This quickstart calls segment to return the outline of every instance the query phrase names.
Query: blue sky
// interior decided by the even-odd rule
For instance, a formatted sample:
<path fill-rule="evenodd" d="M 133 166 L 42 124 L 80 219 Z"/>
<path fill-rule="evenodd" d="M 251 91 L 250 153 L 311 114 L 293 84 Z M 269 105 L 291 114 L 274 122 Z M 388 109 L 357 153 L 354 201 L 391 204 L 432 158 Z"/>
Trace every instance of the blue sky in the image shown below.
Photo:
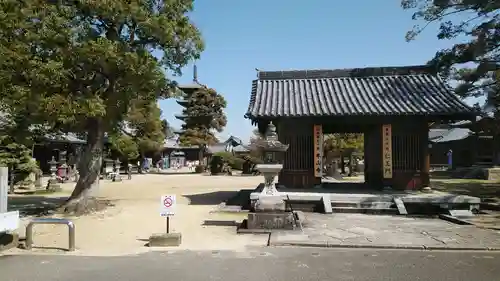
<path fill-rule="evenodd" d="M 364 0 L 350 1 L 328 0 L 249 0 L 245 1 L 225 0 L 196 0 L 192 19 L 201 31 L 206 44 L 206 48 L 197 64 L 199 81 L 223 94 L 228 104 L 226 111 L 228 122 L 226 130 L 218 136 L 223 138 L 233 135 L 242 138 L 245 142 L 252 134 L 251 122 L 243 117 L 248 105 L 252 79 L 256 78 L 255 67 L 264 70 L 315 69 L 328 69 L 373 66 L 395 66 L 425 64 L 438 50 L 452 46 L 453 42 L 436 40 L 437 26 L 431 26 L 413 42 L 407 43 L 404 36 L 416 22 L 411 20 L 412 12 L 403 10 L 400 6 L 400 0 Z M 182 112 L 180 107 L 172 99 L 159 102 L 164 116 L 174 127 L 179 128 L 182 123 L 173 116 Z M 184 69 L 183 77 L 175 78 L 180 84 L 192 82 L 192 65 Z"/>

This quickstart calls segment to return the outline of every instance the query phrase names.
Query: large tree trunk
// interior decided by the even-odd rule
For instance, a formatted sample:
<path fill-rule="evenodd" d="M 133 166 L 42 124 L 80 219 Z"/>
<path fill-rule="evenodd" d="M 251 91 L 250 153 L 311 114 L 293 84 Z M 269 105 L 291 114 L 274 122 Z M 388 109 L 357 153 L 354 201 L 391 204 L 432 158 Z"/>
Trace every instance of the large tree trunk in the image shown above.
<path fill-rule="evenodd" d="M 79 177 L 78 181 L 70 197 L 64 206 L 65 208 L 65 212 L 80 214 L 94 210 L 97 206 L 94 196 L 99 184 L 99 176 L 102 164 L 104 140 L 104 127 L 101 120 L 89 120 L 89 127 L 87 133 L 87 142 L 84 148 L 78 165 Z"/>

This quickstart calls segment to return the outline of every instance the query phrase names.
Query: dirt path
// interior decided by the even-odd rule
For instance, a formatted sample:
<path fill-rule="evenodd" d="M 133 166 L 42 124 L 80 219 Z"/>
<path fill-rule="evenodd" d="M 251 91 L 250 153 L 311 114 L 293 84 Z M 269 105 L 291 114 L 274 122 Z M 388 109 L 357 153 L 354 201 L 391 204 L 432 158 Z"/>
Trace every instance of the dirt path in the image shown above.
<path fill-rule="evenodd" d="M 164 194 L 175 194 L 177 198 L 177 206 L 176 215 L 171 222 L 171 231 L 182 233 L 182 245 L 177 248 L 169 248 L 169 250 L 181 250 L 185 249 L 194 250 L 241 250 L 250 245 L 264 245 L 268 242 L 265 236 L 235 235 L 235 228 L 230 226 L 203 226 L 205 220 L 234 220 L 241 221 L 244 216 L 236 214 L 211 213 L 218 204 L 232 196 L 241 189 L 254 188 L 261 181 L 260 177 L 184 175 L 138 175 L 129 181 L 117 182 L 101 181 L 99 196 L 112 200 L 115 205 L 102 212 L 95 214 L 74 219 L 76 230 L 77 251 L 72 254 L 81 255 L 118 255 L 131 254 L 154 250 L 144 246 L 151 234 L 165 232 L 165 219 L 159 216 L 160 196 Z M 40 225 L 35 227 L 35 245 L 44 248 L 36 248 L 31 252 L 40 253 L 64 252 L 60 248 L 67 248 L 67 231 L 65 226 L 52 226 Z M 16 249 L 16 253 L 27 253 L 27 251 Z M 21 230 L 21 235 L 24 236 L 24 226 Z"/>

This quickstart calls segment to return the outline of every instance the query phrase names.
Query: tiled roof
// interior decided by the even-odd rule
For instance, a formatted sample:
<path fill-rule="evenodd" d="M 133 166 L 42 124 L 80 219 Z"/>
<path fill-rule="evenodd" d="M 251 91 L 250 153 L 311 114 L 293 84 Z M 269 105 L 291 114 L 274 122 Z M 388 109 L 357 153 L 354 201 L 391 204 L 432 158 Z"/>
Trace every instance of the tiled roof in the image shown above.
<path fill-rule="evenodd" d="M 476 115 L 475 121 L 478 122 L 484 119 L 493 119 L 494 117 L 494 112 L 487 112 L 481 115 L 477 116 Z M 473 122 L 470 120 L 463 120 L 461 121 L 456 122 L 450 125 L 453 127 L 457 127 L 471 125 Z"/>
<path fill-rule="evenodd" d="M 447 130 L 445 129 L 430 129 L 429 132 L 430 141 L 436 143 L 442 143 L 452 141 L 460 140 L 464 139 L 468 137 L 472 134 L 472 131 L 468 129 L 464 128 L 452 128 Z"/>
<path fill-rule="evenodd" d="M 253 118 L 265 117 L 326 116 L 375 115 L 448 115 L 464 113 L 472 113 L 472 109 L 464 103 L 448 89 L 442 81 L 427 71 L 425 67 L 372 68 L 337 70 L 287 71 L 259 72 L 259 79 L 253 81 L 253 85 L 250 102 L 246 117 Z"/>
<path fill-rule="evenodd" d="M 183 146 L 179 144 L 178 137 L 173 137 L 175 138 L 168 138 L 164 140 L 163 148 L 170 149 L 196 149 L 200 147 L 196 146 Z"/>
<path fill-rule="evenodd" d="M 223 142 L 226 144 L 232 144 L 230 145 L 234 146 L 242 145 L 244 143 L 237 137 L 231 136 L 225 141 Z"/>
<path fill-rule="evenodd" d="M 244 145 L 237 145 L 239 146 L 235 146 L 233 149 L 233 152 L 249 152 L 250 150 L 248 146 Z"/>
<path fill-rule="evenodd" d="M 441 138 L 448 133 L 450 129 L 443 129 L 437 128 L 439 129 L 430 129 L 428 134 L 429 136 L 429 140 L 431 141 L 436 140 Z"/>
<path fill-rule="evenodd" d="M 86 140 L 79 137 L 76 134 L 72 133 L 68 133 L 66 134 L 49 134 L 45 135 L 45 137 L 48 141 L 55 142 L 67 143 L 80 144 L 85 144 Z"/>

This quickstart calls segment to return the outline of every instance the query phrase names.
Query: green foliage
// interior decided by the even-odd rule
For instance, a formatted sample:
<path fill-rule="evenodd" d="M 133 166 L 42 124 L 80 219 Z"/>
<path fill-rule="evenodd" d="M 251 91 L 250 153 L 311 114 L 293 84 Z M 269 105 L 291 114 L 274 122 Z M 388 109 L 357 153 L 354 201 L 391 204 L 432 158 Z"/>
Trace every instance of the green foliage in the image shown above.
<path fill-rule="evenodd" d="M 500 107 L 499 86 L 500 55 L 499 48 L 500 32 L 499 1 L 471 0 L 442 0 L 438 1 L 420 0 L 402 0 L 401 4 L 404 9 L 416 10 L 412 19 L 423 22 L 424 26 L 416 25 L 412 30 L 408 32 L 406 37 L 408 41 L 415 39 L 418 34 L 422 33 L 427 26 L 434 23 L 439 23 L 439 31 L 436 37 L 441 40 L 447 40 L 461 37 L 467 40 L 456 44 L 450 48 L 438 51 L 434 57 L 428 64 L 437 70 L 442 76 L 450 81 L 457 81 L 456 93 L 464 97 L 486 97 L 487 102 L 498 109 Z"/>
<path fill-rule="evenodd" d="M 133 132 L 132 135 L 137 144 L 140 153 L 142 154 L 153 151 L 159 151 L 163 146 L 164 140 L 165 140 L 164 125 L 161 119 L 161 111 L 156 103 L 148 101 L 144 102 L 135 101 L 129 111 L 128 115 L 126 119 L 128 128 Z"/>
<path fill-rule="evenodd" d="M 222 172 L 224 161 L 223 157 L 222 157 L 218 155 L 213 155 L 209 164 L 210 168 L 210 172 L 212 175 L 216 175 Z"/>
<path fill-rule="evenodd" d="M 131 160 L 136 159 L 139 157 L 138 146 L 134 139 L 131 137 L 127 135 L 123 134 L 118 134 L 120 135 L 114 135 L 110 136 L 109 140 L 111 144 L 113 149 L 114 149 L 121 154 L 123 158 L 127 160 Z"/>
<path fill-rule="evenodd" d="M 4 166 L 14 170 L 16 174 L 16 181 L 22 180 L 32 172 L 37 172 L 39 168 L 37 164 L 33 159 L 31 153 L 31 149 L 21 144 L 13 142 L 12 138 L 5 136 L 0 136 L 0 166 Z"/>
<path fill-rule="evenodd" d="M 201 173 L 205 172 L 206 168 L 206 166 L 204 165 L 197 165 L 195 168 L 195 173 Z"/>
<path fill-rule="evenodd" d="M 187 14 L 193 9 L 193 0 L 104 1 L 100 0 L 58 1 L 30 0 L 2 0 L 0 4 L 0 92 L 0 104 L 16 115 L 24 113 L 25 123 L 45 125 L 52 130 L 60 131 L 86 132 L 87 146 L 84 150 L 80 167 L 81 177 L 76 189 L 80 192 L 91 185 L 95 180 L 100 163 L 94 158 L 99 157 L 105 132 L 117 132 L 127 118 L 136 101 L 153 102 L 171 95 L 177 84 L 165 77 L 165 71 L 181 74 L 181 68 L 191 61 L 198 58 L 204 47 L 199 30 L 191 23 Z M 154 133 L 137 134 L 139 149 L 146 147 L 155 147 L 158 134 Z M 91 176 L 84 176 L 91 171 Z"/>
<path fill-rule="evenodd" d="M 175 134 L 172 127 L 171 126 L 167 120 L 163 119 L 162 121 L 161 119 L 162 125 L 162 130 L 166 138 L 170 138 L 174 136 Z"/>
<path fill-rule="evenodd" d="M 116 132 L 110 137 L 110 141 L 114 149 L 121 153 L 127 159 L 133 159 L 148 152 L 161 151 L 165 137 L 165 124 L 166 120 L 161 120 L 161 111 L 156 103 L 149 101 L 145 102 L 141 101 L 134 101 L 125 119 L 123 126 L 120 131 Z"/>
<path fill-rule="evenodd" d="M 183 111 L 183 115 L 185 116 L 184 123 L 182 126 L 182 132 L 179 137 L 180 143 L 184 145 L 209 145 L 217 143 L 218 141 L 213 131 L 222 132 L 227 123 L 227 119 L 224 112 L 227 104 L 223 96 L 219 94 L 213 89 L 205 87 L 203 87 L 186 96 L 187 105 Z"/>
<path fill-rule="evenodd" d="M 245 161 L 245 160 L 241 158 L 236 156 L 230 152 L 227 152 L 223 151 L 225 152 L 221 152 L 213 153 L 215 154 L 213 155 L 218 157 L 228 164 L 232 169 L 238 170 L 242 170 L 243 168 L 243 164 Z"/>
<path fill-rule="evenodd" d="M 326 152 L 331 151 L 335 152 L 344 151 L 357 151 L 361 152 L 364 151 L 364 138 L 363 134 L 349 133 L 337 133 L 324 136 L 324 151 Z"/>
<path fill-rule="evenodd" d="M 249 153 L 251 158 L 254 159 L 261 159 L 262 156 L 260 151 L 257 149 L 255 149 L 255 144 L 263 137 L 260 133 L 258 128 L 257 128 L 252 131 L 252 135 L 250 138 L 250 146 L 249 144 L 250 151 Z M 257 162 L 252 162 L 255 163 Z"/>
<path fill-rule="evenodd" d="M 233 158 L 232 163 L 229 163 L 230 167 L 235 170 L 243 170 L 243 166 L 245 162 L 245 160 L 241 158 L 237 157 L 234 157 L 234 160 Z"/>

